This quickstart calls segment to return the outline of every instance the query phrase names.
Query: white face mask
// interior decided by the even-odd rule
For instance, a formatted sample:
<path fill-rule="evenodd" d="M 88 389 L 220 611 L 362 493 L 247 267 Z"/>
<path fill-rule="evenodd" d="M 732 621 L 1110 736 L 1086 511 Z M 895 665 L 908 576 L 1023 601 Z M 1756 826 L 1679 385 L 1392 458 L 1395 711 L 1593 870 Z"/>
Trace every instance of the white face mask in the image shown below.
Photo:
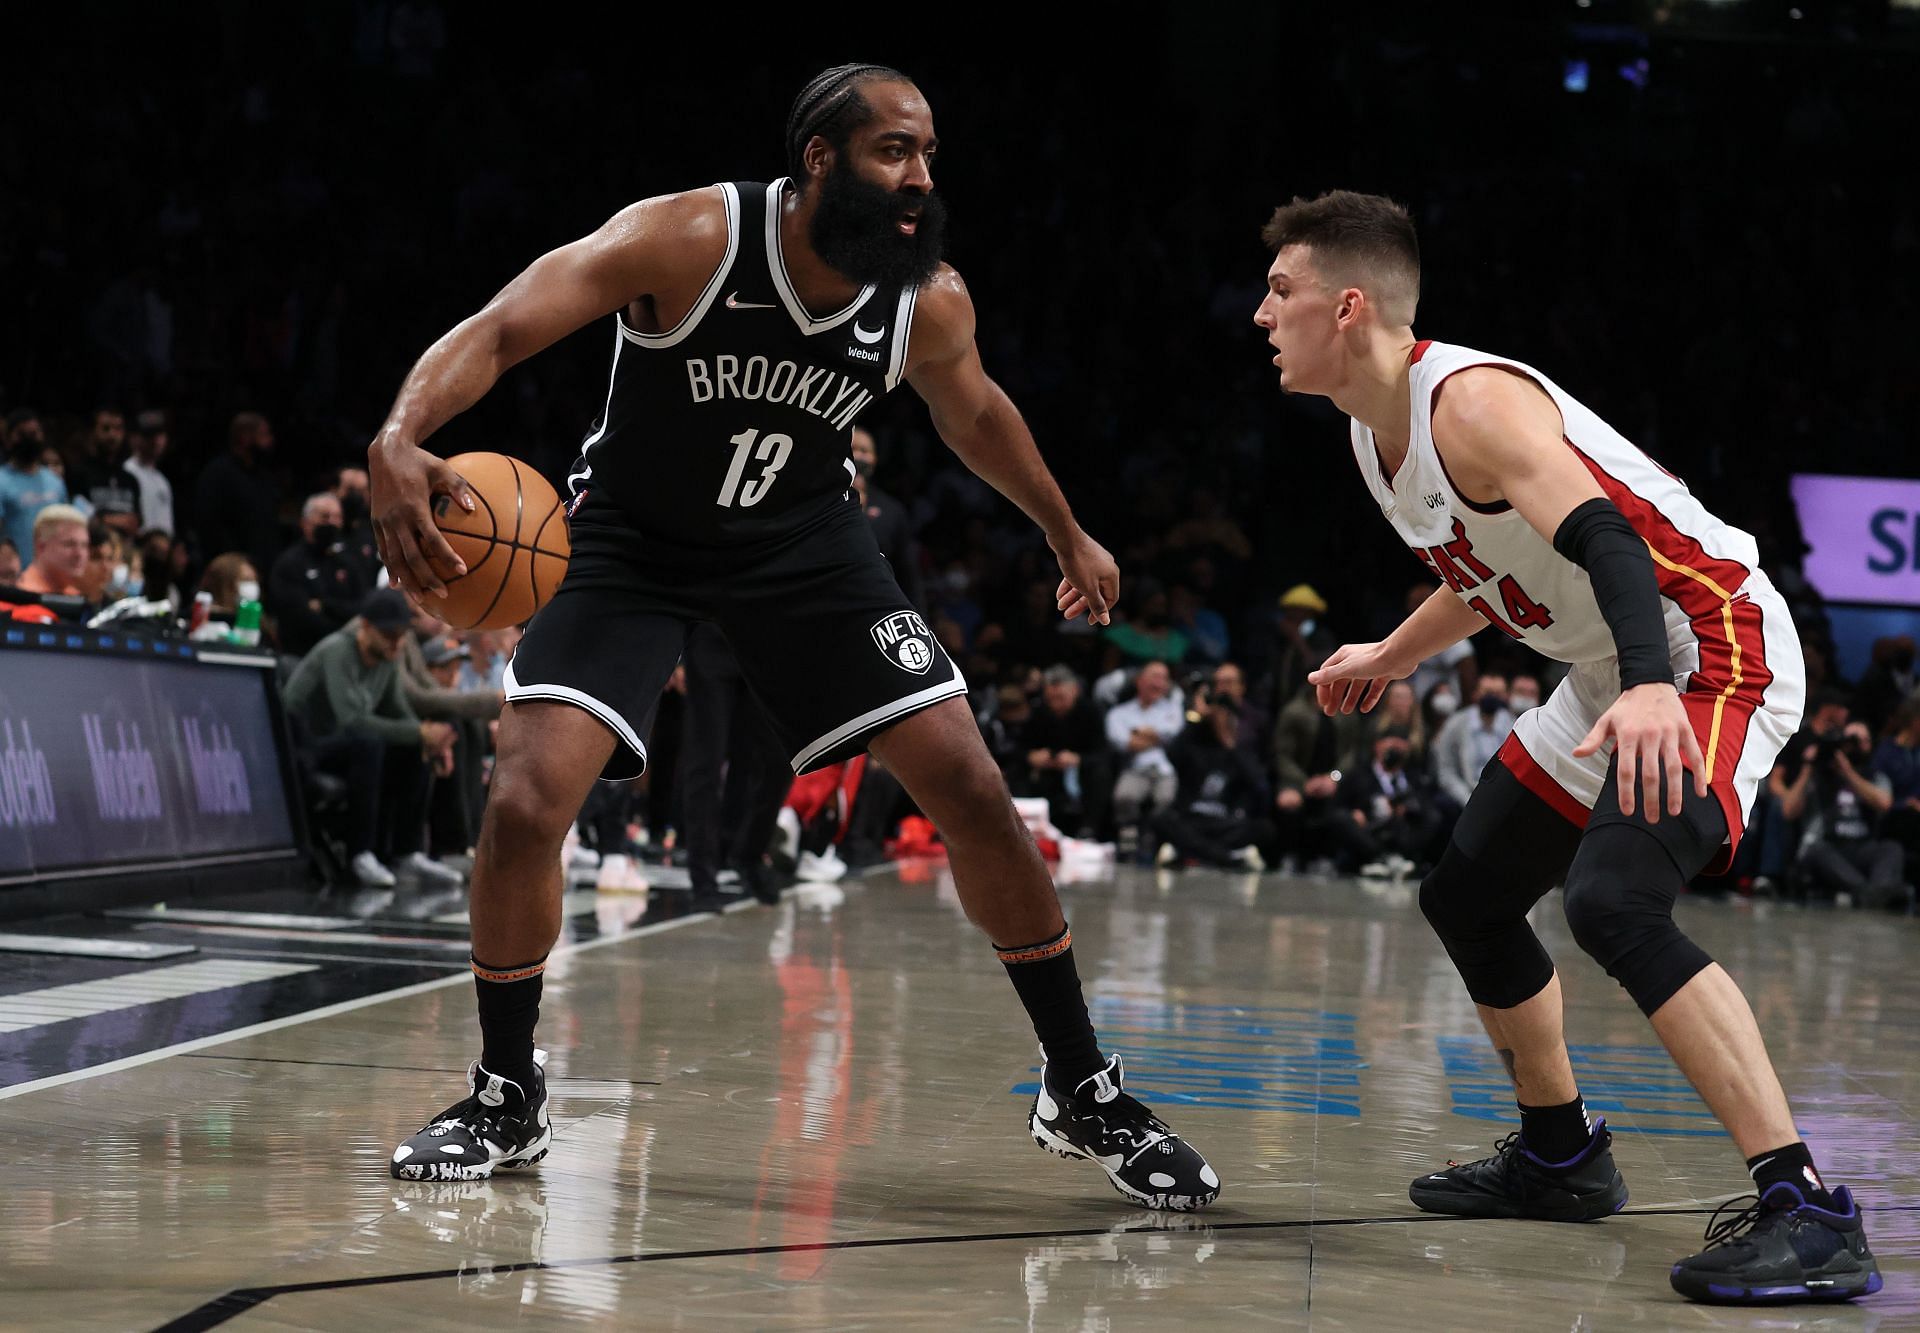
<path fill-rule="evenodd" d="M 1310 618 L 1302 622 L 1300 626 L 1300 633 L 1303 637 L 1310 636 L 1314 631 L 1317 625 L 1316 621 Z"/>
<path fill-rule="evenodd" d="M 1525 694 L 1513 694 L 1510 699 L 1509 707 L 1511 712 L 1517 714 L 1538 706 L 1540 701 L 1537 696 Z"/>
<path fill-rule="evenodd" d="M 1458 707 L 1458 699 L 1450 690 L 1436 689 L 1429 697 L 1429 705 L 1437 716 L 1444 718 L 1454 713 Z"/>

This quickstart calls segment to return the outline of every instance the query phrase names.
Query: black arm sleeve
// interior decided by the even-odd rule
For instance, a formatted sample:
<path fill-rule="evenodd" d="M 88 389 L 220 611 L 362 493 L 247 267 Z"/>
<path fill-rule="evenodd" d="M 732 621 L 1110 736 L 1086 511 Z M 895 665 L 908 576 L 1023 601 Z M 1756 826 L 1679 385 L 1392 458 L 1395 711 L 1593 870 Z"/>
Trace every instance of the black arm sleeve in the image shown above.
<path fill-rule="evenodd" d="M 1660 596 L 1647 545 L 1609 498 L 1594 498 L 1575 508 L 1563 521 L 1552 539 L 1556 552 L 1587 570 L 1595 597 L 1615 642 L 1623 690 L 1650 683 L 1672 683 L 1673 675 Z"/>

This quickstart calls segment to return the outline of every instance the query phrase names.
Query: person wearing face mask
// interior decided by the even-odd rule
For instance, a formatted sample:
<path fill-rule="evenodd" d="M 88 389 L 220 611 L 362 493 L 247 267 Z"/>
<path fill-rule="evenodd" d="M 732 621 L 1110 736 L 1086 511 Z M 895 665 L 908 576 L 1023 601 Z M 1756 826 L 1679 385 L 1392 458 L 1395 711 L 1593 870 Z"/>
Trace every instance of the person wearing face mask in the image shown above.
<path fill-rule="evenodd" d="M 62 477 L 41 462 L 46 443 L 44 429 L 36 411 L 22 407 L 8 415 L 5 425 L 6 463 L 0 470 L 0 532 L 12 540 L 24 561 L 31 565 L 34 559 L 34 533 L 36 516 L 47 506 L 67 503 L 68 493 Z"/>
<path fill-rule="evenodd" d="M 368 471 L 363 467 L 349 466 L 337 469 L 330 491 L 340 503 L 342 519 L 341 549 L 344 555 L 358 565 L 367 588 L 378 586 L 382 566 L 371 522 L 369 495 L 370 484 Z"/>
<path fill-rule="evenodd" d="M 1403 879 L 1433 865 L 1438 860 L 1446 821 L 1427 775 L 1411 764 L 1410 728 L 1402 724 L 1383 725 L 1372 743 L 1371 764 L 1356 771 L 1341 785 L 1340 797 L 1346 811 L 1374 853 L 1358 870 L 1361 877 Z"/>
<path fill-rule="evenodd" d="M 302 507 L 301 537 L 274 561 L 268 577 L 267 606 L 276 618 L 282 650 L 303 655 L 321 640 L 349 622 L 370 590 L 361 567 L 341 546 L 342 514 L 340 501 L 329 491 L 311 495 Z"/>
<path fill-rule="evenodd" d="M 1301 583 L 1290 588 L 1279 597 L 1278 650 L 1275 671 L 1277 697 L 1291 698 L 1305 681 L 1307 672 L 1325 660 L 1338 645 L 1338 640 L 1324 622 L 1329 606 L 1311 585 Z"/>
<path fill-rule="evenodd" d="M 174 498 L 170 480 L 160 469 L 160 463 L 169 446 L 170 440 L 165 414 L 156 408 L 141 411 L 135 418 L 135 427 L 127 436 L 129 455 L 121 466 L 120 475 L 137 495 L 141 530 L 156 530 L 171 535 L 174 529 Z"/>
<path fill-rule="evenodd" d="M 1455 712 L 1440 729 L 1433 746 L 1434 772 L 1444 794 L 1464 807 L 1488 762 L 1495 756 L 1513 728 L 1513 716 L 1508 707 L 1508 683 L 1504 677 L 1483 673 L 1479 678 L 1476 706 Z"/>
<path fill-rule="evenodd" d="M 1508 709 L 1515 719 L 1540 704 L 1542 697 L 1541 683 L 1537 677 L 1530 674 L 1516 673 L 1512 678 L 1509 690 Z"/>
<path fill-rule="evenodd" d="M 877 465 L 877 442 L 871 432 L 857 425 L 852 431 L 850 455 L 855 469 L 852 489 L 863 509 L 882 554 L 888 561 L 910 603 L 923 613 L 927 607 L 920 569 L 920 555 L 911 520 L 905 506 L 874 483 L 873 475 Z"/>

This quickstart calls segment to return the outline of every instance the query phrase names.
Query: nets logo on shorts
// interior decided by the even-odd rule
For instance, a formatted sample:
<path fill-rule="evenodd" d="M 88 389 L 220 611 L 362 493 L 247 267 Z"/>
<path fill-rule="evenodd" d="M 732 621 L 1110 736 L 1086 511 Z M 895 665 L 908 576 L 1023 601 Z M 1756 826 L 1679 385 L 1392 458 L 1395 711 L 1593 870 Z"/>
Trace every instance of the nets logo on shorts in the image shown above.
<path fill-rule="evenodd" d="M 934 639 L 926 624 L 916 612 L 908 610 L 894 613 L 875 624 L 870 631 L 877 647 L 895 665 L 914 674 L 925 674 L 931 667 L 935 659 Z"/>

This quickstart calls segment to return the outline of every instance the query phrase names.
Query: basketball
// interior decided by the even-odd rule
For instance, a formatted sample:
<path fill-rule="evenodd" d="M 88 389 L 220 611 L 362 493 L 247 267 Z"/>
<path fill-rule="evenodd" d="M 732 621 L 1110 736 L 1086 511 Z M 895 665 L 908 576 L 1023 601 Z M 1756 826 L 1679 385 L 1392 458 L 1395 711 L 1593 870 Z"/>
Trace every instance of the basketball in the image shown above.
<path fill-rule="evenodd" d="M 432 503 L 436 524 L 468 569 L 464 575 L 448 581 L 446 598 L 429 606 L 455 629 L 496 629 L 525 623 L 549 598 L 563 579 L 570 556 L 570 542 L 562 502 L 551 485 L 523 462 L 495 452 L 471 452 L 447 460 L 472 490 L 477 506 L 470 513 L 454 503 L 450 495 L 437 495 Z"/>

